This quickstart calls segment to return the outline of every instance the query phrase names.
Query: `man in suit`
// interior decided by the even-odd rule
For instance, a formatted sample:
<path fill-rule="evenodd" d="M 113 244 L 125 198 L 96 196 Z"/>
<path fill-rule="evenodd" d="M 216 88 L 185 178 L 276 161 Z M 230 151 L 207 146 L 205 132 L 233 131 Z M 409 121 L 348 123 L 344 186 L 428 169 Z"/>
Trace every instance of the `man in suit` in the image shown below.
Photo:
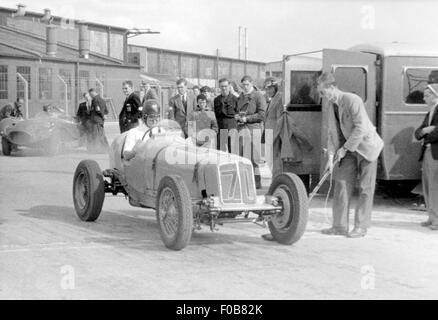
<path fill-rule="evenodd" d="M 143 80 L 142 82 L 141 89 L 141 100 L 142 106 L 144 106 L 146 101 L 150 100 L 154 100 L 159 101 L 158 96 L 155 90 L 156 89 L 151 88 L 151 86 L 149 82 Z"/>
<path fill-rule="evenodd" d="M 104 121 L 108 111 L 105 100 L 92 88 L 88 91 L 92 99 L 90 111 L 89 116 L 89 143 L 91 144 L 91 148 L 100 151 L 106 151 L 109 145 L 106 137 L 104 131 Z"/>
<path fill-rule="evenodd" d="M 355 94 L 344 92 L 337 88 L 334 76 L 330 73 L 323 73 L 318 79 L 318 92 L 328 101 L 325 105 L 329 106 L 328 115 L 329 132 L 328 137 L 328 151 L 329 157 L 326 168 L 333 171 L 333 178 L 335 182 L 333 202 L 333 224 L 331 228 L 322 230 L 322 233 L 330 235 L 344 235 L 354 238 L 365 236 L 371 221 L 371 216 L 375 186 L 378 157 L 383 148 L 383 142 L 369 118 L 364 104 L 361 98 Z M 353 232 L 349 233 L 348 226 L 348 213 L 353 190 L 358 176 L 359 176 L 359 197 L 355 213 L 355 220 Z M 340 162 L 333 168 L 334 159 Z"/>
<path fill-rule="evenodd" d="M 119 115 L 119 122 L 120 132 L 122 133 L 131 129 L 138 125 L 138 120 L 141 115 L 141 101 L 138 95 L 134 93 L 133 89 L 133 85 L 132 81 L 128 80 L 122 83 L 122 89 L 126 97 L 121 111 Z"/>
<path fill-rule="evenodd" d="M 228 79 L 224 78 L 219 80 L 219 86 L 222 93 L 214 99 L 214 110 L 218 125 L 219 132 L 218 137 L 218 144 L 217 142 L 218 149 L 225 151 L 231 151 L 231 144 L 229 132 L 231 130 L 237 130 L 237 122 L 235 118 L 236 111 L 237 107 L 237 99 L 230 91 L 230 84 Z"/>
<path fill-rule="evenodd" d="M 88 139 L 89 130 L 88 126 L 88 122 L 90 117 L 90 111 L 91 107 L 92 99 L 89 93 L 90 92 L 84 92 L 83 95 L 84 101 L 79 104 L 78 109 L 76 115 L 77 120 L 80 124 L 81 141 L 82 140 L 85 144 L 85 139 Z"/>
<path fill-rule="evenodd" d="M 180 126 L 183 131 L 186 139 L 188 137 L 187 122 L 187 116 L 196 109 L 196 100 L 193 94 L 190 94 L 187 90 L 187 81 L 184 79 L 179 79 L 176 83 L 178 92 L 175 96 L 171 97 L 169 101 L 169 105 L 168 118 L 177 122 Z"/>
<path fill-rule="evenodd" d="M 426 115 L 420 127 L 415 130 L 415 136 L 417 140 L 422 140 L 423 143 L 419 161 L 422 161 L 422 177 L 423 191 L 428 214 L 428 220 L 420 224 L 423 226 L 428 227 L 433 230 L 438 230 L 438 174 L 438 90 L 438 84 L 429 84 L 424 91 L 424 100 L 430 108 L 430 110 Z"/>
<path fill-rule="evenodd" d="M 259 168 L 259 162 L 261 159 L 261 148 L 262 124 L 265 118 L 266 100 L 264 96 L 258 91 L 254 87 L 252 78 L 246 74 L 241 80 L 243 91 L 240 95 L 237 102 L 237 108 L 235 118 L 238 124 L 239 140 L 239 155 L 249 157 L 253 164 L 254 169 L 255 181 L 257 190 L 261 188 L 261 178 Z M 250 135 L 250 144 L 245 143 L 245 139 L 249 133 Z M 251 155 L 247 155 L 249 151 Z"/>

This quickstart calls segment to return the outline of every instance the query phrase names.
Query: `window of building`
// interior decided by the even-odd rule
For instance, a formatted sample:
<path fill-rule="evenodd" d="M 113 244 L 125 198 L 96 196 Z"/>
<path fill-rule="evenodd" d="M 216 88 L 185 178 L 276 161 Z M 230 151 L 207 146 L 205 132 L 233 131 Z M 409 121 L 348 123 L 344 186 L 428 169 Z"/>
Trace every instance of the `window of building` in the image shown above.
<path fill-rule="evenodd" d="M 197 70 L 198 66 L 197 57 L 195 56 L 182 56 L 181 59 L 181 76 L 185 78 L 197 78 Z"/>
<path fill-rule="evenodd" d="M 159 52 L 155 51 L 149 49 L 147 52 L 147 71 L 148 73 L 157 74 L 159 73 Z"/>
<path fill-rule="evenodd" d="M 6 65 L 0 65 L 0 99 L 8 99 L 8 66 Z"/>
<path fill-rule="evenodd" d="M 178 63 L 178 56 L 177 54 L 169 53 L 162 53 L 160 56 L 160 74 L 171 75 L 169 76 L 177 77 L 179 76 Z"/>
<path fill-rule="evenodd" d="M 423 93 L 428 83 L 428 81 L 433 82 L 438 82 L 438 69 L 428 68 L 407 68 L 404 73 L 403 86 L 403 97 L 406 104 L 425 104 L 425 101 L 423 99 Z"/>
<path fill-rule="evenodd" d="M 229 78 L 230 78 L 230 61 L 223 60 L 219 60 L 219 73 L 218 78 L 224 78 L 222 77 Z"/>
<path fill-rule="evenodd" d="M 121 34 L 115 34 L 111 33 L 110 36 L 110 56 L 117 59 L 122 60 L 124 60 L 124 36 Z"/>
<path fill-rule="evenodd" d="M 320 99 L 319 94 L 317 88 L 317 79 L 320 73 L 319 71 L 291 71 L 290 88 L 290 104 L 313 105 L 320 104 Z"/>
<path fill-rule="evenodd" d="M 79 86 L 81 95 L 86 92 L 90 89 L 90 80 L 89 71 L 83 70 L 79 70 Z"/>
<path fill-rule="evenodd" d="M 232 61 L 232 68 L 231 75 L 232 79 L 238 83 L 239 85 L 241 79 L 244 75 L 244 63 Z"/>
<path fill-rule="evenodd" d="M 52 69 L 50 68 L 39 68 L 39 99 L 52 99 Z"/>
<path fill-rule="evenodd" d="M 59 72 L 60 77 L 66 82 L 67 86 L 67 99 L 70 100 L 72 99 L 72 74 L 70 70 L 66 69 L 60 69 Z M 65 99 L 65 87 L 64 83 L 60 80 L 59 79 L 60 85 L 60 97 L 61 99 Z"/>
<path fill-rule="evenodd" d="M 200 58 L 200 78 L 205 79 L 215 79 L 216 75 L 215 74 L 215 59 L 206 57 L 204 58 Z"/>
<path fill-rule="evenodd" d="M 17 66 L 17 73 L 19 73 L 24 77 L 28 84 L 28 98 L 30 101 L 31 97 L 31 67 L 25 66 Z M 24 87 L 24 83 L 17 77 L 17 98 L 23 98 L 23 100 L 25 96 Z"/>
<path fill-rule="evenodd" d="M 92 51 L 103 55 L 107 55 L 108 53 L 108 34 L 105 32 L 98 31 L 94 30 L 90 30 L 89 32 L 90 40 L 90 51 Z"/>
<path fill-rule="evenodd" d="M 353 67 L 343 66 L 341 67 L 337 67 L 334 73 L 338 88 L 343 91 L 354 93 L 361 97 L 365 103 L 367 99 L 367 72 L 365 68 L 361 67 Z"/>

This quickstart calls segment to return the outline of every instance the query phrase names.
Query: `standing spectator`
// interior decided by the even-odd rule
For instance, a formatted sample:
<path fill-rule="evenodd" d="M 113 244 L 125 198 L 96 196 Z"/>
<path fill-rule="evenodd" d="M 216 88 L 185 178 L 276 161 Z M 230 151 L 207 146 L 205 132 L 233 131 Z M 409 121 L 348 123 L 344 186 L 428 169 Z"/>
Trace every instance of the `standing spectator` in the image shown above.
<path fill-rule="evenodd" d="M 213 93 L 211 88 L 207 86 L 203 86 L 200 90 L 200 93 L 206 97 L 207 101 L 207 109 L 211 111 L 215 110 L 214 109 L 213 100 Z"/>
<path fill-rule="evenodd" d="M 193 93 L 195 97 L 196 99 L 199 94 L 200 94 L 200 90 L 199 86 L 195 85 L 194 87 L 193 85 L 192 91 L 193 89 Z"/>
<path fill-rule="evenodd" d="M 259 168 L 261 142 L 262 124 L 265 116 L 266 102 L 264 97 L 260 92 L 255 90 L 251 76 L 246 75 L 240 80 L 243 87 L 243 91 L 240 95 L 237 102 L 237 114 L 234 116 L 238 123 L 239 139 L 243 140 L 240 133 L 244 130 L 248 130 L 251 135 L 251 145 L 248 149 L 252 149 L 250 158 L 253 164 L 255 177 L 256 188 L 261 189 L 261 178 Z M 239 151 L 242 156 L 246 155 L 244 151 L 244 141 L 239 141 Z"/>
<path fill-rule="evenodd" d="M 283 104 L 282 95 L 279 90 L 279 86 L 277 80 L 272 77 L 265 80 L 265 86 L 266 94 L 269 98 L 269 102 L 265 112 L 264 127 L 264 137 L 268 136 L 273 138 L 279 135 L 278 128 L 279 125 L 278 122 L 282 114 L 285 110 Z M 275 144 L 272 151 L 272 159 L 267 159 L 268 166 L 270 167 L 272 174 L 272 179 L 283 171 L 283 162 L 281 156 L 281 145 Z M 265 138 L 265 143 L 273 143 L 273 140 L 268 142 Z M 269 134 L 266 134 L 268 130 Z"/>
<path fill-rule="evenodd" d="M 119 115 L 119 122 L 120 132 L 122 133 L 138 125 L 138 120 L 140 116 L 141 110 L 141 103 L 140 99 L 138 95 L 134 93 L 133 89 L 133 85 L 132 81 L 128 80 L 122 83 L 122 87 L 123 91 L 126 96 L 122 109 Z"/>
<path fill-rule="evenodd" d="M 230 84 L 230 90 L 231 94 L 233 94 L 237 99 L 240 95 L 240 92 L 239 87 L 233 80 Z"/>
<path fill-rule="evenodd" d="M 23 107 L 24 102 L 23 98 L 17 98 L 17 99 L 14 103 L 14 107 L 13 111 L 11 115 L 13 117 L 19 118 L 23 118 L 23 114 L 21 110 L 22 105 Z"/>
<path fill-rule="evenodd" d="M 92 99 L 88 91 L 83 94 L 84 101 L 79 104 L 76 116 L 80 124 L 80 128 L 81 138 L 88 140 L 89 131 L 88 128 L 88 123 L 90 116 L 90 114 Z"/>
<path fill-rule="evenodd" d="M 438 230 L 438 145 L 438 84 L 429 84 L 424 91 L 424 101 L 426 102 L 430 109 L 419 128 L 415 130 L 415 136 L 417 140 L 422 140 L 423 144 L 419 160 L 422 161 L 422 178 L 423 190 L 428 216 L 428 220 L 421 223 L 422 226 L 427 227 L 433 230 Z"/>
<path fill-rule="evenodd" d="M 148 81 L 143 80 L 142 83 L 141 88 L 144 93 L 144 95 L 141 100 L 142 107 L 143 106 L 144 106 L 146 101 L 150 100 L 154 100 L 158 101 L 158 96 L 155 90 L 156 89 L 153 89 Z"/>
<path fill-rule="evenodd" d="M 229 81 L 225 78 L 219 79 L 219 83 L 221 94 L 214 99 L 214 110 L 218 125 L 219 132 L 218 137 L 218 149 L 225 151 L 226 150 L 231 151 L 231 139 L 229 133 L 229 131 L 233 129 L 237 129 L 237 122 L 235 118 L 236 111 L 237 107 L 237 97 L 232 94 L 230 89 L 231 87 Z M 221 135 L 221 130 L 223 132 Z"/>
<path fill-rule="evenodd" d="M 187 120 L 186 122 L 187 115 L 194 111 L 196 108 L 196 101 L 194 95 L 189 93 L 187 90 L 187 81 L 184 79 L 179 79 L 176 83 L 178 93 L 170 98 L 169 105 L 169 111 L 168 118 L 175 121 L 179 124 L 181 128 L 184 133 L 185 138 L 189 137 L 188 136 L 187 125 Z"/>
<path fill-rule="evenodd" d="M 375 187 L 377 164 L 378 157 L 383 148 L 383 142 L 369 118 L 362 100 L 358 95 L 342 91 L 337 88 L 334 76 L 330 73 L 323 73 L 318 79 L 318 92 L 333 106 L 329 109 L 328 150 L 329 158 L 326 168 L 333 172 L 333 158 L 339 160 L 339 164 L 335 168 L 333 175 L 335 183 L 333 201 L 333 224 L 331 228 L 322 230 L 322 233 L 330 235 L 346 235 L 352 238 L 362 237 L 366 235 L 367 229 L 370 225 Z M 348 221 L 349 209 L 353 190 L 359 176 L 359 198 L 356 206 L 354 228 L 349 234 Z"/>
<path fill-rule="evenodd" d="M 90 89 L 89 93 L 92 99 L 89 118 L 89 144 L 91 143 L 90 147 L 99 151 L 106 151 L 109 146 L 104 130 L 104 121 L 106 116 L 108 112 L 105 100 L 97 93 L 95 89 Z"/>
<path fill-rule="evenodd" d="M 216 136 L 218 132 L 218 126 L 216 118 L 214 112 L 207 109 L 207 98 L 201 93 L 197 98 L 197 102 L 198 106 L 196 110 L 188 115 L 187 119 L 188 123 L 188 131 L 189 135 L 193 140 L 197 146 L 212 148 L 216 148 Z"/>

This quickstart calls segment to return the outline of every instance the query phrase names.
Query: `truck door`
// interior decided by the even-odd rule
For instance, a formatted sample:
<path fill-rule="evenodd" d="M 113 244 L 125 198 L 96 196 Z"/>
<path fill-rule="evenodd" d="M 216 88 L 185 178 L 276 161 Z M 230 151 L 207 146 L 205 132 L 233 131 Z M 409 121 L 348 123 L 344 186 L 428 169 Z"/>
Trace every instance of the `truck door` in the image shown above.
<path fill-rule="evenodd" d="M 376 124 L 376 64 L 375 66 L 376 56 L 372 54 L 344 50 L 324 49 L 323 52 L 323 72 L 332 72 L 334 75 L 339 89 L 343 91 L 355 93 L 361 97 L 365 104 L 366 109 L 369 116 L 374 125 Z"/>
<path fill-rule="evenodd" d="M 376 56 L 371 54 L 345 50 L 327 49 L 323 49 L 323 72 L 330 72 L 334 74 L 338 88 L 343 91 L 354 93 L 360 96 L 364 102 L 366 109 L 371 121 L 376 125 Z M 326 99 L 323 99 L 322 106 L 322 121 L 321 144 L 322 148 L 327 148 L 328 130 L 328 115 L 327 113 L 328 107 Z M 323 169 L 327 158 L 321 162 L 321 168 Z"/>

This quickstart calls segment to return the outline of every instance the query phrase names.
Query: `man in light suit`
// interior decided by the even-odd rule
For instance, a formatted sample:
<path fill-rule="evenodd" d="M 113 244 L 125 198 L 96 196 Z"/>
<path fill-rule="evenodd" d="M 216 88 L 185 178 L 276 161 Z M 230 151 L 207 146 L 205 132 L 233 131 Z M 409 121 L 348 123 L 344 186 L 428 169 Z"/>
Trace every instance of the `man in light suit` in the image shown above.
<path fill-rule="evenodd" d="M 187 116 L 191 113 L 196 109 L 196 99 L 193 94 L 189 93 L 187 90 L 187 81 L 184 79 L 179 79 L 176 83 L 178 93 L 169 100 L 169 105 L 168 118 L 177 122 L 180 126 L 183 131 L 186 139 L 188 137 L 187 122 Z"/>
<path fill-rule="evenodd" d="M 341 91 L 337 88 L 334 76 L 329 73 L 323 73 L 318 79 L 318 90 L 323 97 L 327 99 L 329 108 L 328 113 L 329 117 L 328 150 L 329 157 L 326 169 L 333 170 L 333 177 L 335 184 L 333 203 L 333 224 L 331 228 L 322 230 L 322 233 L 332 235 L 346 235 L 353 238 L 365 236 L 371 221 L 371 216 L 375 186 L 378 157 L 383 148 L 383 142 L 368 116 L 362 99 L 355 94 Z M 350 203 L 357 176 L 359 180 L 359 197 L 355 213 L 355 220 L 353 232 L 349 233 L 347 221 Z M 334 169 L 334 159 L 340 160 Z"/>

